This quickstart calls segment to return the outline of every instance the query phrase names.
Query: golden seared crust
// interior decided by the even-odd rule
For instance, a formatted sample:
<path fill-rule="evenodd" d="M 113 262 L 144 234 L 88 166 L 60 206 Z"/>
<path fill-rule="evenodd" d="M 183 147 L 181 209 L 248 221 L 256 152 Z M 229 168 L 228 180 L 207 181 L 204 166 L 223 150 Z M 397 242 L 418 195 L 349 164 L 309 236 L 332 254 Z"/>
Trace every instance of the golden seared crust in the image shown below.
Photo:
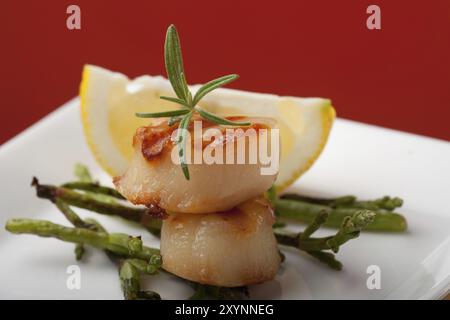
<path fill-rule="evenodd" d="M 176 128 L 175 126 L 169 126 L 166 121 L 158 125 L 142 127 L 138 128 L 134 136 L 133 141 L 133 145 L 135 148 L 140 144 L 142 154 L 146 160 L 151 161 L 166 151 L 170 151 L 172 147 L 171 135 Z"/>
<path fill-rule="evenodd" d="M 177 125 L 168 126 L 168 119 L 161 119 L 155 124 L 138 128 L 133 138 L 133 147 L 140 145 L 142 154 L 146 160 L 150 161 L 154 160 L 165 152 L 170 152 L 175 143 L 171 140 L 171 136 L 177 128 Z M 195 115 L 192 120 L 197 121 L 202 121 L 202 128 L 207 129 L 212 127 L 216 127 L 224 134 L 224 138 L 219 141 L 211 140 L 213 141 L 202 141 L 202 145 L 203 149 L 210 144 L 225 144 L 231 142 L 236 139 L 245 134 L 246 130 L 252 129 L 256 131 L 256 133 L 263 129 L 270 129 L 270 126 L 264 123 L 252 122 L 251 126 L 243 127 L 233 127 L 234 129 L 239 128 L 243 130 L 239 135 L 226 134 L 225 128 Z M 235 116 L 225 118 L 231 121 L 244 121 L 248 118 Z M 192 121 L 188 129 L 191 133 L 193 130 Z"/>

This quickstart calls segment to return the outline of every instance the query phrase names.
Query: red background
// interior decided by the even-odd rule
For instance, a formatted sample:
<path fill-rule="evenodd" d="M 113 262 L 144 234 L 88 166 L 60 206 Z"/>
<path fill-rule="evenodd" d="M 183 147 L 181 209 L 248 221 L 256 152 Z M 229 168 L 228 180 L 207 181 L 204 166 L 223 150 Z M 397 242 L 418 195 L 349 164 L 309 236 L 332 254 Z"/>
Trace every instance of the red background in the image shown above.
<path fill-rule="evenodd" d="M 2 116 L 0 136 L 1 144 L 37 120 L 77 94 L 82 65 L 86 63 L 97 64 L 132 76 L 163 73 L 163 45 L 166 28 L 171 23 L 175 23 L 180 33 L 185 59 L 188 82 L 199 83 L 227 73 L 238 73 L 242 77 L 230 87 L 288 95 L 328 97 L 332 99 L 339 116 L 365 122 L 450 140 L 450 0 L 416 1 L 313 0 L 271 1 L 167 1 L 146 0 L 110 1 L 102 0 L 44 1 L 2 0 L 0 13 L 1 65 L 0 85 Z M 366 29 L 366 9 L 369 4 L 379 4 L 382 12 L 382 31 Z M 69 4 L 80 5 L 82 30 L 69 31 L 66 27 L 66 9 Z"/>

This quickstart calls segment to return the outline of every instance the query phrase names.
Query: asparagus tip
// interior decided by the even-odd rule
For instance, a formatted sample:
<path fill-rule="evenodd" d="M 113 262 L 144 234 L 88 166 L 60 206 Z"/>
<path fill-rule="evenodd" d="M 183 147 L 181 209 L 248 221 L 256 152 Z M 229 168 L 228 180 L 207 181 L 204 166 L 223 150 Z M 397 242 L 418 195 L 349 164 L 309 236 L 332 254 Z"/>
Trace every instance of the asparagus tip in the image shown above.
<path fill-rule="evenodd" d="M 37 195 L 39 198 L 43 198 L 48 199 L 54 203 L 57 197 L 57 188 L 52 187 L 40 184 L 38 178 L 34 176 L 32 179 L 31 186 L 35 188 L 36 188 Z"/>
<path fill-rule="evenodd" d="M 34 187 L 36 186 L 39 185 L 39 182 L 36 176 L 34 176 L 32 177 L 31 186 Z"/>
<path fill-rule="evenodd" d="M 6 230 L 11 233 L 18 233 L 17 228 L 18 225 L 20 225 L 22 219 L 13 218 L 8 220 L 7 221 L 5 225 L 5 230 Z"/>
<path fill-rule="evenodd" d="M 78 261 L 82 260 L 83 257 L 85 252 L 85 249 L 83 244 L 77 244 L 74 249 L 76 260 Z"/>
<path fill-rule="evenodd" d="M 137 252 L 142 250 L 143 246 L 143 242 L 142 241 L 141 236 L 135 237 L 130 236 L 128 242 L 128 248 L 131 254 L 132 253 Z"/>
<path fill-rule="evenodd" d="M 152 266 L 153 265 L 158 268 L 162 266 L 162 256 L 159 254 L 153 254 L 150 258 L 149 262 Z"/>
<path fill-rule="evenodd" d="M 356 212 L 353 216 L 350 221 L 354 224 L 354 226 L 357 230 L 361 230 L 374 221 L 376 214 L 376 213 L 370 210 L 363 210 Z"/>

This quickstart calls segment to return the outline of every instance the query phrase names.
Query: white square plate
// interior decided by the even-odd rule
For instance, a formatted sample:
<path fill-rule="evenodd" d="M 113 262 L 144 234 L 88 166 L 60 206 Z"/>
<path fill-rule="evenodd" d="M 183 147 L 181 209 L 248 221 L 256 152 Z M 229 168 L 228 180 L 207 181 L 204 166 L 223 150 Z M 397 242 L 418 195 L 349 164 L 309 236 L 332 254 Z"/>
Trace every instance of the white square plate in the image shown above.
<path fill-rule="evenodd" d="M 408 233 L 398 234 L 362 233 L 361 237 L 343 246 L 337 257 L 345 265 L 341 272 L 331 270 L 307 256 L 291 250 L 286 250 L 287 258 L 275 280 L 250 288 L 251 298 L 276 299 L 430 299 L 443 297 L 450 287 L 450 143 L 345 120 L 337 119 L 330 140 L 324 152 L 312 169 L 297 182 L 293 188 L 308 194 L 327 196 L 354 194 L 361 198 L 373 198 L 385 195 L 399 196 L 405 200 L 405 205 L 399 211 L 407 217 L 409 228 Z M 85 163 L 102 182 L 110 184 L 110 179 L 96 164 L 85 144 L 79 117 L 78 100 L 74 99 L 7 143 L 0 147 L 0 223 L 3 227 L 7 219 L 14 217 L 26 217 L 51 220 L 58 223 L 67 224 L 50 202 L 36 198 L 30 184 L 32 176 L 37 175 L 43 183 L 58 184 L 72 179 L 72 169 L 75 162 Z M 83 261 L 78 263 L 74 259 L 73 244 L 27 235 L 11 235 L 2 228 L 0 234 L 0 299 L 122 299 L 116 267 L 100 252 L 91 249 Z M 179 281 L 163 276 L 147 277 L 144 285 L 155 289 L 165 298 L 187 298 L 192 290 Z M 83 212 L 83 215 L 93 215 L 111 231 L 120 231 L 143 236 L 145 244 L 157 246 L 159 241 L 141 229 L 119 219 Z M 66 285 L 68 267 L 75 264 L 81 268 L 81 289 L 69 290 Z M 381 271 L 381 289 L 368 289 L 366 283 L 369 276 L 366 269 L 372 265 L 379 266 Z M 333 231 L 323 230 L 322 235 Z"/>

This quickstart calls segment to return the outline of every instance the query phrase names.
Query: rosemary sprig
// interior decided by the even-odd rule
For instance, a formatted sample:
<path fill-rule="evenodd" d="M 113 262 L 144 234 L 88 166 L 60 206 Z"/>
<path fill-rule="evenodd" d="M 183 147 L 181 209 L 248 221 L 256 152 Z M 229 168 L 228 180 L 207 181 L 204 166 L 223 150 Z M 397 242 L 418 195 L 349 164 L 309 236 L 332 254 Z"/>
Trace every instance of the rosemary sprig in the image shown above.
<path fill-rule="evenodd" d="M 180 41 L 177 31 L 174 25 L 170 25 L 167 31 L 166 35 L 164 51 L 165 65 L 168 78 L 177 97 L 162 96 L 159 98 L 181 105 L 181 109 L 177 110 L 153 113 L 136 113 L 136 117 L 148 118 L 170 117 L 169 125 L 173 125 L 179 123 L 178 130 L 178 152 L 181 166 L 183 173 L 188 181 L 190 178 L 186 160 L 186 131 L 189 126 L 190 121 L 194 113 L 198 114 L 203 118 L 219 125 L 234 126 L 248 126 L 252 123 L 246 122 L 237 122 L 228 120 L 211 113 L 199 107 L 198 104 L 203 97 L 210 92 L 235 80 L 239 77 L 236 73 L 224 76 L 208 82 L 200 87 L 193 97 L 188 87 L 184 70 Z"/>
<path fill-rule="evenodd" d="M 179 109 L 181 110 L 176 110 L 163 112 L 153 113 L 136 113 L 136 116 L 143 118 L 151 118 L 170 117 L 179 116 L 187 114 L 191 112 L 187 109 Z"/>
<path fill-rule="evenodd" d="M 190 178 L 189 172 L 186 161 L 185 139 L 190 120 L 192 116 L 192 112 L 190 112 L 187 114 L 181 119 L 179 127 L 178 136 L 178 140 L 177 142 L 179 147 L 178 149 L 178 153 L 182 170 L 187 180 L 191 179 Z"/>

